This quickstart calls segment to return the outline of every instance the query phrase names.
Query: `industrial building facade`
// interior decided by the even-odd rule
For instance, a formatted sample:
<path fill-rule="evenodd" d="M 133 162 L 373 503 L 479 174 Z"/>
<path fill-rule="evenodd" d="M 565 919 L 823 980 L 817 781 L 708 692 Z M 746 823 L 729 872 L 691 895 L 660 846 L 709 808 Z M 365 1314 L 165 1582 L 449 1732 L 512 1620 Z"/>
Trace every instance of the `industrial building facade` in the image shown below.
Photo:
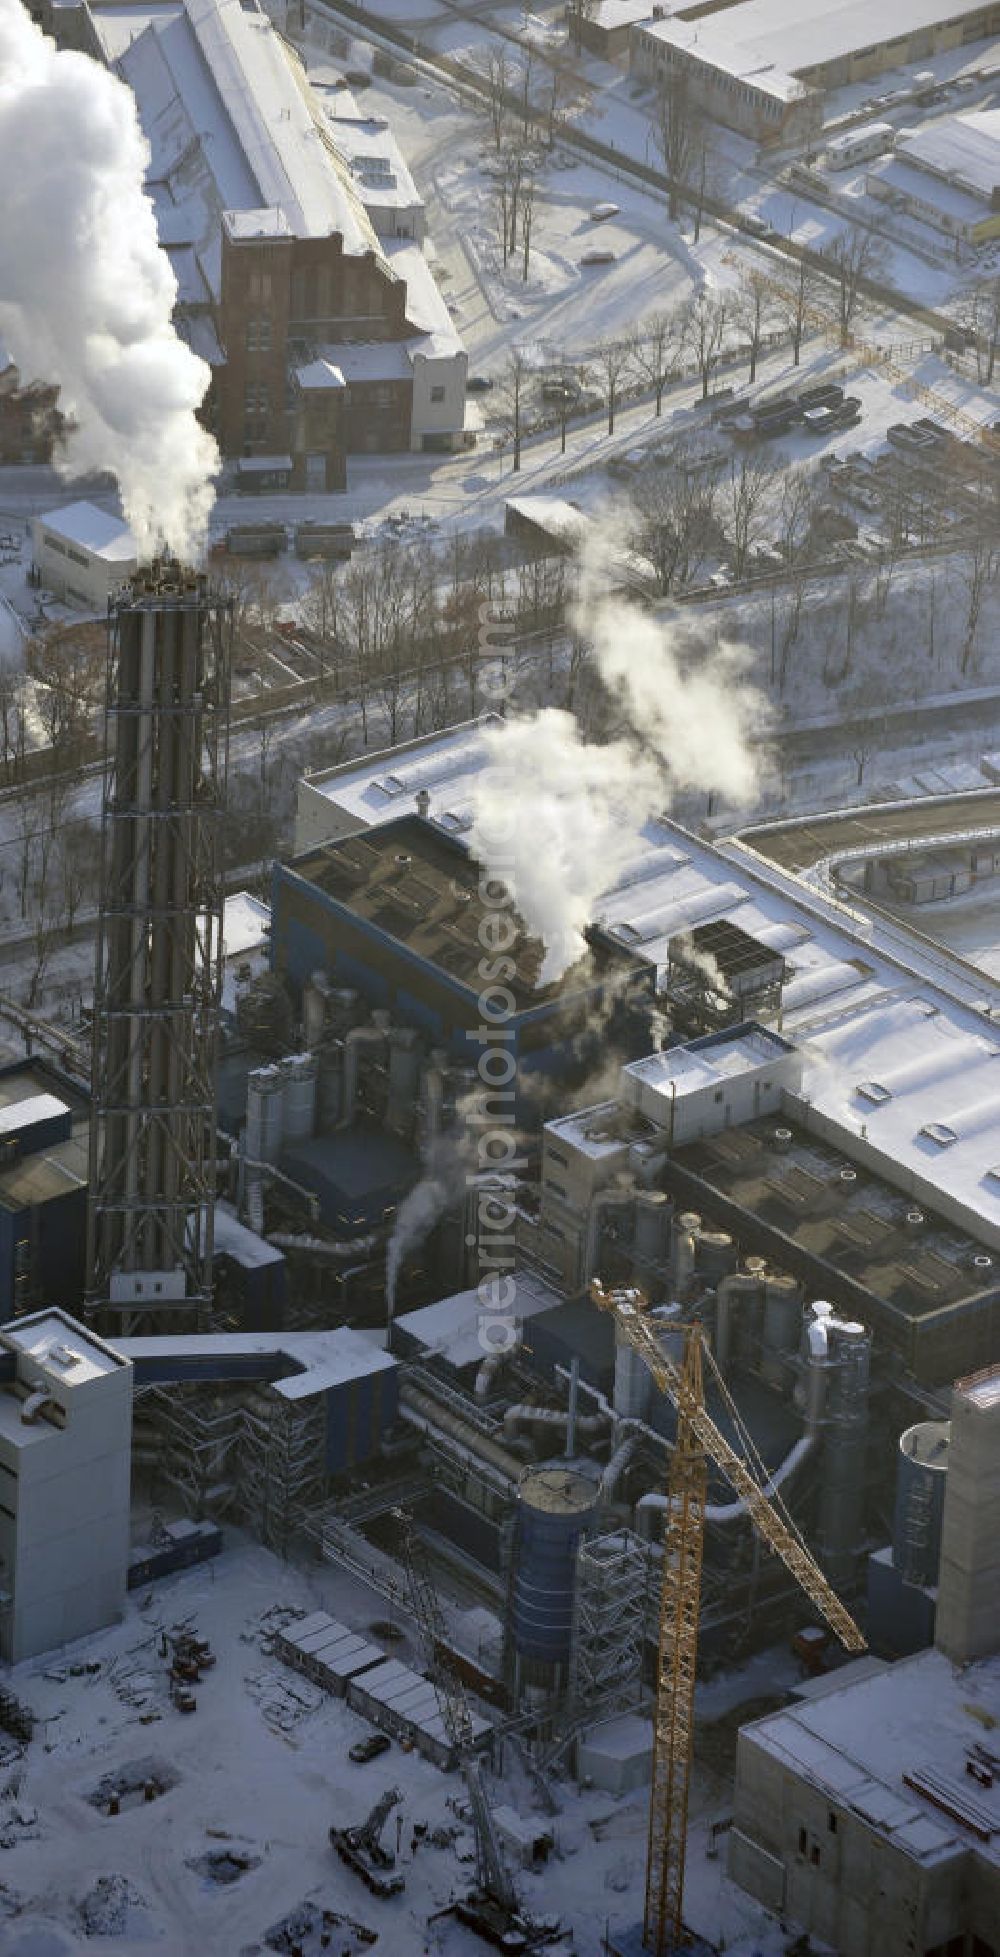
<path fill-rule="evenodd" d="M 689 81 L 695 102 L 712 118 L 762 143 L 809 142 L 823 127 L 823 94 L 1000 32 L 1000 7 L 968 4 L 968 0 L 890 0 L 875 11 L 862 0 L 834 0 L 834 4 L 795 4 L 795 0 L 743 0 L 718 6 L 698 4 L 651 11 L 652 17 L 631 28 L 630 71 L 645 84 L 664 87 L 668 77 L 681 71 Z"/>

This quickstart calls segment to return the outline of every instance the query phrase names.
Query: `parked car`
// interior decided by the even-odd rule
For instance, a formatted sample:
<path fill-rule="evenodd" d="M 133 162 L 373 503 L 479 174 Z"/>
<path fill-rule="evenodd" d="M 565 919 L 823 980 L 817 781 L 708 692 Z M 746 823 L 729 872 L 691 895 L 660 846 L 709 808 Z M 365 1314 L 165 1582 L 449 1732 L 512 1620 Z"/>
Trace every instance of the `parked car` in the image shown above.
<path fill-rule="evenodd" d="M 785 410 L 778 413 L 758 417 L 755 422 L 755 431 L 759 439 L 770 439 L 790 433 L 795 418 L 792 412 Z"/>
<path fill-rule="evenodd" d="M 862 416 L 862 403 L 859 397 L 846 396 L 840 404 L 833 407 L 831 411 L 834 417 L 834 427 L 845 430 L 858 425 Z"/>
<path fill-rule="evenodd" d="M 372 1733 L 364 1739 L 351 1745 L 349 1749 L 349 1759 L 356 1764 L 367 1764 L 390 1750 L 391 1742 L 387 1736 L 381 1733 Z"/>
<path fill-rule="evenodd" d="M 770 222 L 753 211 L 741 209 L 737 211 L 737 221 L 739 228 L 753 236 L 764 237 L 770 234 L 772 228 Z"/>
<path fill-rule="evenodd" d="M 486 393 L 494 388 L 494 382 L 492 378 L 482 375 L 472 375 L 466 381 L 466 392 L 476 394 Z"/>
<path fill-rule="evenodd" d="M 890 446 L 908 452 L 925 452 L 936 445 L 934 438 L 925 431 L 906 424 L 897 423 L 889 426 L 886 432 L 886 439 Z"/>
<path fill-rule="evenodd" d="M 804 412 L 817 408 L 837 406 L 844 398 L 844 389 L 838 385 L 833 383 L 815 384 L 798 395 L 798 405 Z"/>
<path fill-rule="evenodd" d="M 591 209 L 589 215 L 592 222 L 603 222 L 620 215 L 620 208 L 616 203 L 608 201 L 595 204 Z"/>
<path fill-rule="evenodd" d="M 542 381 L 540 391 L 542 400 L 558 404 L 577 401 L 582 391 L 578 382 L 565 378 L 549 378 Z"/>
<path fill-rule="evenodd" d="M 609 248 L 601 248 L 593 247 L 581 254 L 580 263 L 582 267 L 591 267 L 615 263 L 616 255 L 615 251 Z"/>
<path fill-rule="evenodd" d="M 839 404 L 813 407 L 805 411 L 802 418 L 804 426 L 809 433 L 816 435 L 823 435 L 832 432 L 841 425 L 839 420 L 840 410 Z"/>

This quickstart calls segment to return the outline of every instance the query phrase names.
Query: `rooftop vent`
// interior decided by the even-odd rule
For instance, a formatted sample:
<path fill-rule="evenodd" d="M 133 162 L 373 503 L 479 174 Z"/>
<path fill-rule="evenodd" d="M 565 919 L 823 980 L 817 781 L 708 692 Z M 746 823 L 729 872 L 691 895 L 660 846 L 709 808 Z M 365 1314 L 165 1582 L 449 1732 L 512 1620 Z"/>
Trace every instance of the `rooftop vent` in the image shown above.
<path fill-rule="evenodd" d="M 867 1080 L 857 1084 L 856 1091 L 859 1096 L 872 1103 L 878 1105 L 890 1101 L 892 1097 L 891 1090 L 882 1083 L 874 1080 Z"/>
<path fill-rule="evenodd" d="M 957 1132 L 946 1124 L 935 1122 L 930 1122 L 923 1125 L 919 1133 L 942 1148 L 950 1146 L 957 1142 L 959 1138 Z"/>

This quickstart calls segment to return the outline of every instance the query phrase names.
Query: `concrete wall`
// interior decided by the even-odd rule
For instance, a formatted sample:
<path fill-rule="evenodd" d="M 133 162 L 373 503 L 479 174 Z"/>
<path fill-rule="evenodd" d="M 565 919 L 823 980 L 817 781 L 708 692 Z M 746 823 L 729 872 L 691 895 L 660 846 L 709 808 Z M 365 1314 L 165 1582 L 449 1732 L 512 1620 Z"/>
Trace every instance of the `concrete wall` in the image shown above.
<path fill-rule="evenodd" d="M 413 362 L 411 446 L 414 450 L 461 447 L 465 410 L 465 395 L 469 356 L 463 351 L 439 360 L 418 354 Z"/>
<path fill-rule="evenodd" d="M 739 1734 L 734 1820 L 729 1847 L 729 1876 L 768 1907 L 780 1911 L 835 1948 L 841 1957 L 887 1957 L 890 1951 L 922 1953 L 965 1932 L 968 1916 L 966 1889 L 972 1858 L 957 1844 L 954 1857 L 924 1868 L 858 1815 L 797 1774 L 786 1759 L 773 1756 L 750 1727 Z"/>
<path fill-rule="evenodd" d="M 978 1379 L 961 1383 L 954 1390 L 952 1405 L 952 1433 L 944 1511 L 935 1642 L 954 1662 L 962 1664 L 1000 1650 L 1000 1365 Z"/>

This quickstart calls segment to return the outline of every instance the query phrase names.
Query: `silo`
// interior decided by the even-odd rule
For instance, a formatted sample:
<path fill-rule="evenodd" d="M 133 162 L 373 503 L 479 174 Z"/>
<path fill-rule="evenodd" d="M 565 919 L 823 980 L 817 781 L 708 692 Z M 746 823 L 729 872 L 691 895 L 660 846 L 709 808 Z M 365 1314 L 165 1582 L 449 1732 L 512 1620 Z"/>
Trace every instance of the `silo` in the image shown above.
<path fill-rule="evenodd" d="M 837 1319 L 829 1306 L 812 1305 L 826 1338 L 826 1390 L 822 1424 L 823 1446 L 817 1538 L 825 1571 L 836 1588 L 852 1580 L 863 1540 L 871 1337 L 859 1323 Z"/>
<path fill-rule="evenodd" d="M 633 1253 L 636 1263 L 646 1269 L 662 1265 L 666 1257 L 672 1206 L 669 1198 L 663 1191 L 638 1189 L 635 1197 Z"/>
<path fill-rule="evenodd" d="M 281 1069 L 275 1064 L 253 1070 L 248 1074 L 247 1092 L 246 1155 L 249 1161 L 272 1163 L 276 1161 L 281 1150 L 284 1128 L 283 1116 L 285 1084 Z"/>
<path fill-rule="evenodd" d="M 942 1522 L 951 1436 L 950 1421 L 926 1421 L 915 1424 L 902 1433 L 900 1440 L 893 1536 L 893 1562 L 905 1583 L 934 1587 L 938 1578 Z"/>
<path fill-rule="evenodd" d="M 284 1083 L 284 1139 L 287 1144 L 311 1138 L 315 1132 L 318 1067 L 316 1057 L 308 1052 L 287 1057 L 282 1064 Z"/>
<path fill-rule="evenodd" d="M 583 1535 L 595 1525 L 597 1486 L 594 1479 L 570 1465 L 549 1465 L 529 1472 L 518 1486 L 511 1632 L 520 1679 L 523 1684 L 554 1684 L 561 1670 L 567 1666 L 571 1655 L 577 1547 Z"/>

